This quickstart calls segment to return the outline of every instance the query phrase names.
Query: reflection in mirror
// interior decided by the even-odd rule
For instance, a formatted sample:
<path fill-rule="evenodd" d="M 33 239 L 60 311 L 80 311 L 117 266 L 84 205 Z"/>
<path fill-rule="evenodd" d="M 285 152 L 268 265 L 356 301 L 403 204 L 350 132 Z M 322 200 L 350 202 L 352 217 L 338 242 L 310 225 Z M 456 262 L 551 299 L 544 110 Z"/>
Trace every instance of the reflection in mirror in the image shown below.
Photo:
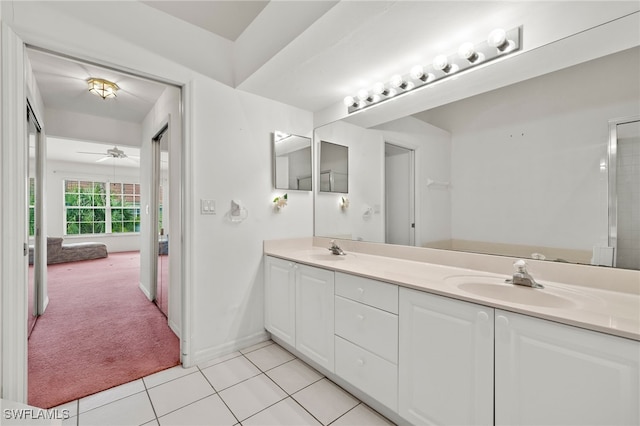
<path fill-rule="evenodd" d="M 349 161 L 348 147 L 324 141 L 321 141 L 320 152 L 319 192 L 349 193 L 348 183 Z"/>
<path fill-rule="evenodd" d="M 390 243 L 385 237 L 386 209 L 375 208 L 384 205 L 384 185 L 385 143 L 413 149 L 415 154 L 415 246 L 484 253 L 562 262 L 601 265 L 598 254 L 610 249 L 608 215 L 608 123 L 613 117 L 640 116 L 640 47 L 623 51 L 369 128 L 364 128 L 349 122 L 349 118 L 316 129 L 314 137 L 318 140 L 329 139 L 348 145 L 352 158 L 360 164 L 350 168 L 351 190 L 349 214 L 340 216 L 333 202 L 316 197 L 315 234 L 321 236 Z M 604 75 L 616 75 L 604 84 L 593 84 Z M 353 195 L 362 191 L 369 193 L 358 198 Z M 356 192 L 356 181 L 363 185 Z M 618 263 L 618 267 L 635 268 Z"/>
<path fill-rule="evenodd" d="M 594 257 L 600 265 L 613 266 L 629 269 L 640 269 L 640 116 L 610 120 L 609 163 L 609 218 L 610 224 L 609 245 L 606 250 L 594 251 Z"/>
<path fill-rule="evenodd" d="M 303 190 L 308 191 L 312 190 L 312 169 L 311 146 L 311 138 L 289 134 L 279 131 L 274 131 L 274 138 L 273 146 L 274 156 L 274 186 L 276 189 L 295 190 Z"/>

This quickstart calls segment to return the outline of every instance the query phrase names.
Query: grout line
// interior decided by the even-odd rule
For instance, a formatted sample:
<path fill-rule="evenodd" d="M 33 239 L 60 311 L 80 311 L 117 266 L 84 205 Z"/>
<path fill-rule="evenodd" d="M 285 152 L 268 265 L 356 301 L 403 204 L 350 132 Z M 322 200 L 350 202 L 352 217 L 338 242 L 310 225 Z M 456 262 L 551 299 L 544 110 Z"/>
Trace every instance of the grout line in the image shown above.
<path fill-rule="evenodd" d="M 346 411 L 346 412 L 339 416 L 328 424 L 327 426 L 329 426 L 337 421 L 341 418 L 345 416 L 345 415 L 353 410 L 359 406 L 363 404 L 362 401 L 359 401 L 359 403 L 350 409 Z"/>
<path fill-rule="evenodd" d="M 212 384 L 207 377 L 200 368 L 198 365 L 198 370 L 199 368 L 200 372 L 204 378 L 210 385 L 215 392 L 216 392 L 215 395 L 217 395 L 225 406 L 229 411 L 232 415 L 238 424 L 240 424 L 240 422 L 238 418 L 235 413 L 234 413 L 220 394 Z M 231 359 L 235 359 L 237 357 L 235 357 Z"/>
<path fill-rule="evenodd" d="M 153 412 L 155 417 L 156 423 L 160 424 L 159 423 L 158 416 L 153 402 L 149 393 L 149 389 L 143 379 L 143 385 L 145 389 L 145 392 L 147 396 L 151 406 Z"/>

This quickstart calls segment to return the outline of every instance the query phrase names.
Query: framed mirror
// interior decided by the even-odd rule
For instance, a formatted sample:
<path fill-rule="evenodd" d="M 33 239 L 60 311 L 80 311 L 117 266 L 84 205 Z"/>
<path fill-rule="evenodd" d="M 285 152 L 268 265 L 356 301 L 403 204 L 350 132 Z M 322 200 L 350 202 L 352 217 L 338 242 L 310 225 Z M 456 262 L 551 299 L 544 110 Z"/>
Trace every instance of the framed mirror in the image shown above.
<path fill-rule="evenodd" d="M 416 237 L 409 244 L 421 247 L 629 269 L 638 269 L 638 263 L 629 261 L 622 249 L 630 244 L 635 231 L 624 232 L 626 241 L 621 241 L 620 233 L 611 241 L 609 236 L 610 196 L 617 195 L 618 220 L 629 219 L 628 230 L 640 229 L 640 216 L 627 213 L 633 209 L 619 206 L 638 205 L 628 194 L 640 194 L 640 180 L 624 177 L 631 187 L 618 188 L 610 189 L 611 167 L 617 167 L 608 156 L 609 119 L 640 115 L 640 46 L 621 51 L 450 103 L 402 116 L 387 105 L 391 118 L 387 121 L 367 120 L 368 115 L 380 113 L 374 108 L 315 129 L 315 140 L 348 141 L 354 163 L 350 173 L 354 194 L 369 191 L 366 198 L 350 197 L 350 215 L 336 213 L 335 203 L 316 201 L 315 235 L 383 243 L 394 243 L 388 237 L 388 217 L 399 202 L 389 198 L 393 193 L 406 189 L 415 201 L 407 212 L 416 218 L 404 221 Z M 387 148 L 391 145 L 413 152 L 414 188 L 404 185 L 394 190 L 387 190 L 390 178 L 398 174 L 385 169 L 385 155 L 395 160 L 396 154 Z M 617 161 L 639 164 L 640 150 L 631 149 Z M 402 104 L 417 95 L 393 101 L 400 112 Z M 603 76 L 614 74 L 605 84 L 593 84 Z M 360 214 L 370 207 L 374 206 L 371 215 Z M 627 129 L 617 126 L 621 133 Z"/>
<path fill-rule="evenodd" d="M 290 134 L 280 131 L 274 131 L 273 136 L 273 153 L 274 185 L 275 189 L 312 191 L 312 167 L 311 138 Z"/>
<path fill-rule="evenodd" d="M 320 144 L 319 186 L 319 192 L 348 193 L 349 188 L 348 184 L 349 178 L 349 147 L 329 142 L 323 140 Z"/>

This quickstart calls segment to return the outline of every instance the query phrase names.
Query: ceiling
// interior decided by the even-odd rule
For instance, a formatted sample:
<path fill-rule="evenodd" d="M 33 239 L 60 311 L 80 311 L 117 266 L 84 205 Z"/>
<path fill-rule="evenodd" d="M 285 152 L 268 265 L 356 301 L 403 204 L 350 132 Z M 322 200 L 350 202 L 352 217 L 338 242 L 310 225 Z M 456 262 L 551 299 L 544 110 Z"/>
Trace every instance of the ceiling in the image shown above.
<path fill-rule="evenodd" d="M 524 50 L 532 50 L 639 9 L 639 1 L 441 1 L 437 0 L 405 1 L 366 0 L 232 1 L 203 1 L 36 2 L 35 11 L 56 17 L 80 20 L 104 32 L 236 88 L 316 113 L 340 106 L 343 97 L 397 73 L 404 73 L 417 63 L 427 64 L 439 53 L 454 53 L 463 41 L 481 42 L 494 27 L 524 26 Z M 164 90 L 164 85 L 111 70 L 66 59 L 30 49 L 29 55 L 46 107 L 62 109 L 139 123 Z M 103 100 L 87 91 L 86 80 L 90 77 L 107 78 L 122 87 L 115 100 Z M 105 22 L 90 19 L 102 4 L 108 4 L 112 15 L 118 16 L 118 20 Z M 158 27 L 166 43 L 158 42 L 159 34 L 147 38 L 145 32 Z M 16 14 L 32 2 L 15 2 Z"/>
<path fill-rule="evenodd" d="M 145 4 L 215 34 L 234 42 L 266 6 L 269 0 L 253 1 L 249 0 L 235 1 L 166 1 L 141 1 Z"/>

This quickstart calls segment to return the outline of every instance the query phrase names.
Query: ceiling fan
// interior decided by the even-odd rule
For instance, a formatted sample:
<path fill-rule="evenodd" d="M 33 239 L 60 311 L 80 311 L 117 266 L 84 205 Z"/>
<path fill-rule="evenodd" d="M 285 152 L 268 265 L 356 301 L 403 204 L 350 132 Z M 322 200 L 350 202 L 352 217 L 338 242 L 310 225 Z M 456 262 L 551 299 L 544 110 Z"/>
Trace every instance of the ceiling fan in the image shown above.
<path fill-rule="evenodd" d="M 128 156 L 125 152 L 121 150 L 116 146 L 115 147 L 106 150 L 106 152 L 88 152 L 78 151 L 78 153 L 85 154 L 97 155 L 101 155 L 103 157 L 96 160 L 96 162 L 103 162 L 108 160 L 112 158 L 115 159 L 123 159 L 131 162 L 138 163 L 139 157 Z"/>

